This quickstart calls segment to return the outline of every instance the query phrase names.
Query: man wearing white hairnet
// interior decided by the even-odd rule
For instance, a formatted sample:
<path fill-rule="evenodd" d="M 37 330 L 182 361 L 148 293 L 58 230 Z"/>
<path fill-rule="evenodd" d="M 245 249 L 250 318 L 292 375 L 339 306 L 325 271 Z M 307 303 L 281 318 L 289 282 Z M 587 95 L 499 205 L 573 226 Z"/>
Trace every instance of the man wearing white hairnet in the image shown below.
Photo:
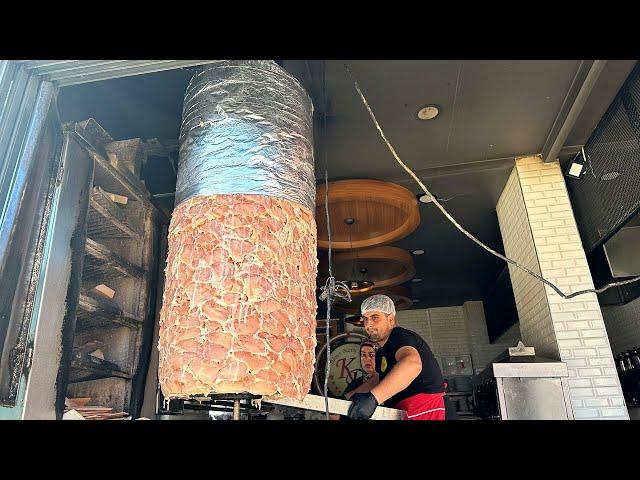
<path fill-rule="evenodd" d="M 379 345 L 376 355 L 376 375 L 352 392 L 351 398 L 352 402 L 348 414 L 349 419 L 359 420 L 368 419 L 372 416 L 377 406 L 383 403 L 387 406 L 406 411 L 406 419 L 415 420 L 445 420 L 445 406 L 444 401 L 445 387 L 440 367 L 426 342 L 416 333 L 396 325 L 394 302 L 386 295 L 375 295 L 366 299 L 361 306 L 361 311 L 364 321 L 364 327 L 370 339 Z"/>

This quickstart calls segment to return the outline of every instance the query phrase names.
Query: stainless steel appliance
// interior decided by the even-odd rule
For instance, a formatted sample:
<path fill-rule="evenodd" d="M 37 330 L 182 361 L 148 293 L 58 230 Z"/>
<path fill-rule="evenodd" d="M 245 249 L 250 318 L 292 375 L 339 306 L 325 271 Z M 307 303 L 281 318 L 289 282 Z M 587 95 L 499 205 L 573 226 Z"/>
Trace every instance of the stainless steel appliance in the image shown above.
<path fill-rule="evenodd" d="M 560 361 L 536 356 L 533 347 L 526 347 L 520 343 L 517 347 L 510 348 L 497 358 L 483 371 L 473 378 L 474 413 L 483 418 L 509 420 L 568 420 L 573 418 L 568 389 L 568 370 L 566 364 Z"/>

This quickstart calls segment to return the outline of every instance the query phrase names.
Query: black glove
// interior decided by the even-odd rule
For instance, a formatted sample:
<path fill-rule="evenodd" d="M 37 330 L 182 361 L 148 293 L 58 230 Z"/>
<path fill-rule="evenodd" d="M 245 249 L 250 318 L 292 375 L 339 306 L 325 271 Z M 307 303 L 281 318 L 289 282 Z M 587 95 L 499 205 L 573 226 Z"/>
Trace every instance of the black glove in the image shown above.
<path fill-rule="evenodd" d="M 354 394 L 351 398 L 352 403 L 351 404 L 348 411 L 348 418 L 351 420 L 369 420 L 374 413 L 378 405 L 378 403 L 375 397 L 372 393 L 368 392 L 366 393 L 360 393 Z"/>

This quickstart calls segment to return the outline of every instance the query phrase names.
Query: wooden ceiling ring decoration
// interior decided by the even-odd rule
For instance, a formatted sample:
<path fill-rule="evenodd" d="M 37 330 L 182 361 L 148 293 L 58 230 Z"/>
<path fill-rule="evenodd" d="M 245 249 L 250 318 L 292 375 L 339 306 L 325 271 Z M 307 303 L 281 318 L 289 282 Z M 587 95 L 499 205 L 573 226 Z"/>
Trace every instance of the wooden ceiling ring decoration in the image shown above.
<path fill-rule="evenodd" d="M 396 311 L 405 310 L 410 308 L 414 305 L 411 299 L 411 293 L 408 288 L 401 286 L 393 286 L 395 287 L 380 288 L 376 288 L 364 294 L 352 296 L 352 302 L 338 302 L 332 307 L 339 312 L 349 314 L 359 314 L 361 303 L 368 297 L 372 295 L 381 294 L 389 296 L 394 302 Z"/>
<path fill-rule="evenodd" d="M 399 285 L 413 278 L 416 272 L 413 257 L 409 252 L 398 247 L 388 246 L 380 246 L 354 251 L 348 251 L 335 254 L 332 259 L 332 270 L 335 278 L 341 280 L 352 280 L 351 264 L 355 261 L 355 277 L 374 282 L 373 288 L 381 288 Z M 321 262 L 319 268 L 318 283 L 323 286 L 328 276 L 328 266 L 326 262 Z M 360 273 L 361 266 L 367 269 L 366 274 Z"/>
<path fill-rule="evenodd" d="M 351 316 L 347 318 L 345 318 L 345 322 L 358 327 L 363 327 L 364 325 L 364 321 L 360 315 L 355 315 L 357 316 Z"/>
<path fill-rule="evenodd" d="M 332 235 L 332 249 L 341 250 L 357 249 L 392 243 L 412 233 L 420 224 L 420 215 L 416 196 L 404 187 L 393 183 L 370 179 L 330 181 L 328 196 Z M 318 228 L 318 248 L 329 249 L 325 208 L 325 184 L 320 184 L 316 190 L 316 220 Z M 355 219 L 355 223 L 350 226 L 344 223 L 347 218 Z M 351 229 L 352 243 L 349 242 L 349 229 Z"/>

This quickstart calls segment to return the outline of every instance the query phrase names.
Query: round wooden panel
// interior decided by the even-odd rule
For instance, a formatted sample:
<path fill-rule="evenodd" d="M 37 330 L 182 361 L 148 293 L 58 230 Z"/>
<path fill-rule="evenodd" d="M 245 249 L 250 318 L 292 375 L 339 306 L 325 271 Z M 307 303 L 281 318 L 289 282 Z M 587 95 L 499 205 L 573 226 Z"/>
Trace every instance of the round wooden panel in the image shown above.
<path fill-rule="evenodd" d="M 372 295 L 381 294 L 389 296 L 394 302 L 395 307 L 397 311 L 404 310 L 411 308 L 413 304 L 410 291 L 408 288 L 400 286 L 394 286 L 396 287 L 380 288 L 376 288 L 361 295 L 352 296 L 352 302 L 336 302 L 333 307 L 336 311 L 349 314 L 359 314 L 362 302 L 368 297 Z"/>
<path fill-rule="evenodd" d="M 374 282 L 374 288 L 383 288 L 402 284 L 415 276 L 415 268 L 412 255 L 399 247 L 383 246 L 338 253 L 332 256 L 332 269 L 334 277 L 339 280 L 348 280 L 361 279 Z M 319 264 L 318 283 L 324 285 L 328 276 L 328 261 L 326 253 L 322 252 L 319 255 Z M 365 274 L 361 273 L 362 268 L 368 269 Z"/>
<path fill-rule="evenodd" d="M 363 327 L 364 323 L 363 318 L 359 315 L 353 315 L 346 318 L 345 317 L 345 322 L 355 326 L 358 327 Z"/>
<path fill-rule="evenodd" d="M 362 248 L 391 243 L 407 236 L 417 228 L 420 222 L 420 216 L 416 197 L 408 189 L 392 183 L 376 180 L 342 180 L 329 183 L 329 211 L 331 222 L 332 248 L 338 250 L 350 250 L 349 231 L 350 229 L 353 249 Z M 325 206 L 325 184 L 317 185 L 316 204 L 316 219 L 318 230 L 318 248 L 328 249 L 328 239 Z M 344 221 L 348 218 L 355 219 L 355 223 L 349 227 Z"/>

